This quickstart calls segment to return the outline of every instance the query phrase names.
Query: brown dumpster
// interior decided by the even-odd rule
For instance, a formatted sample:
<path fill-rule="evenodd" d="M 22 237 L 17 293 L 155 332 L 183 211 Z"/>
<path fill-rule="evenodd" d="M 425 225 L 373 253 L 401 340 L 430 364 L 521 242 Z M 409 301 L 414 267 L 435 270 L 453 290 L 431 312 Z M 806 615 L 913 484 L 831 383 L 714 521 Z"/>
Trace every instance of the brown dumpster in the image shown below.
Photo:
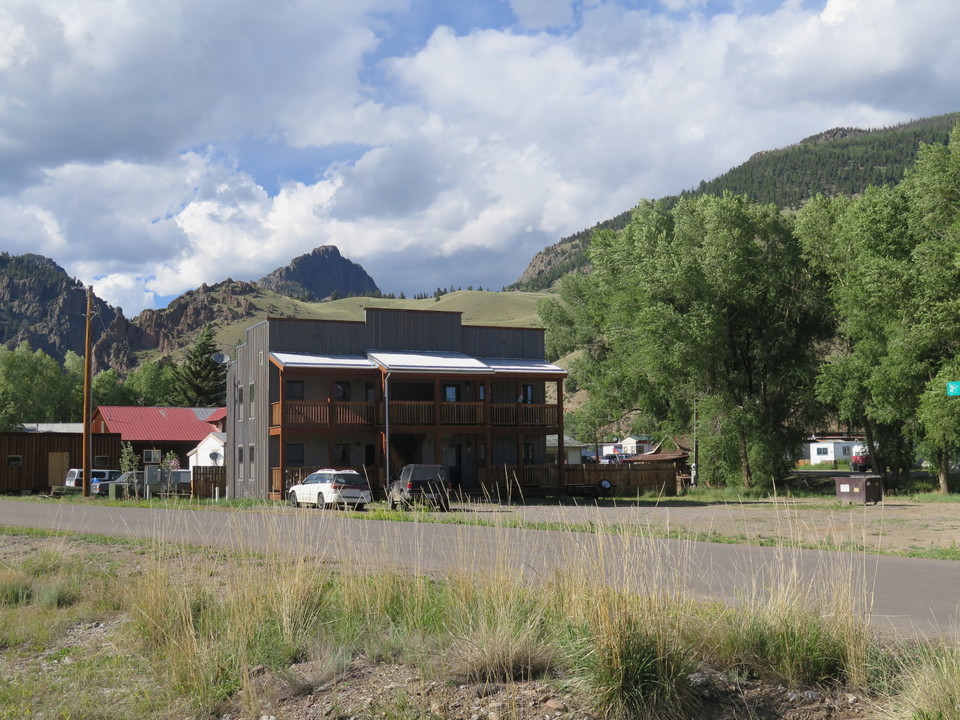
<path fill-rule="evenodd" d="M 838 500 L 853 503 L 871 503 L 876 504 L 882 500 L 882 490 L 881 477 L 877 475 L 853 475 L 834 478 L 836 487 L 836 496 Z"/>

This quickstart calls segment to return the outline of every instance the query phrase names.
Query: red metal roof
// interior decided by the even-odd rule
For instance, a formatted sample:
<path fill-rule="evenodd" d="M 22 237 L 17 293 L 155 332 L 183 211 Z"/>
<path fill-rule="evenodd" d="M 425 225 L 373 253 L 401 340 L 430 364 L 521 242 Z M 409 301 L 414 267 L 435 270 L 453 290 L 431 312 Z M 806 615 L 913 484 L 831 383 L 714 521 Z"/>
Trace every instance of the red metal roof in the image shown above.
<path fill-rule="evenodd" d="M 100 423 L 104 423 L 106 432 L 119 433 L 124 442 L 146 441 L 169 442 L 199 442 L 208 436 L 214 429 L 209 420 L 219 409 L 215 408 L 140 407 L 130 406 L 99 406 L 94 417 L 94 430 L 101 431 Z"/>

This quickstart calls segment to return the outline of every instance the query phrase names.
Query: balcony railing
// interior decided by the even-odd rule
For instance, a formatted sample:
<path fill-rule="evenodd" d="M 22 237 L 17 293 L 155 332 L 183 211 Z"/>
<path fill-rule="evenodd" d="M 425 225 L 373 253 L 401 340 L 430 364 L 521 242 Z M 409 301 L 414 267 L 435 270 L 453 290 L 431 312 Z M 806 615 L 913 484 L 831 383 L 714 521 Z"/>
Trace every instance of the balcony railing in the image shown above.
<path fill-rule="evenodd" d="M 280 425 L 291 426 L 316 425 L 325 426 L 332 425 L 375 425 L 376 409 L 375 403 L 361 402 L 315 402 L 289 401 L 283 404 L 283 417 L 281 423 L 281 403 L 271 403 L 271 425 L 275 427 Z"/>
<path fill-rule="evenodd" d="M 370 402 L 321 402 L 287 401 L 282 405 L 278 403 L 271 403 L 271 426 L 372 426 L 377 424 L 378 405 Z M 391 401 L 389 408 L 391 425 L 446 425 L 479 426 L 484 424 L 484 402 Z M 557 426 L 559 418 L 556 404 L 542 404 L 494 403 L 489 405 L 489 422 L 496 426 Z M 385 421 L 384 410 L 380 405 L 380 423 Z"/>

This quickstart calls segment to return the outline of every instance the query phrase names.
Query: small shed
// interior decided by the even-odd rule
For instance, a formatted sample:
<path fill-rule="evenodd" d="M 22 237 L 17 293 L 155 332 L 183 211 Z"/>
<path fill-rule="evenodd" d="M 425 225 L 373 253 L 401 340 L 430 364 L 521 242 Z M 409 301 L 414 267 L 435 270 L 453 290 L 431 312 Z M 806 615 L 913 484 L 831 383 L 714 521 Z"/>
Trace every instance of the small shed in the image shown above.
<path fill-rule="evenodd" d="M 196 467 L 212 467 L 223 466 L 225 459 L 224 452 L 226 437 L 226 432 L 212 432 L 193 449 L 188 452 L 189 467 L 192 471 Z"/>

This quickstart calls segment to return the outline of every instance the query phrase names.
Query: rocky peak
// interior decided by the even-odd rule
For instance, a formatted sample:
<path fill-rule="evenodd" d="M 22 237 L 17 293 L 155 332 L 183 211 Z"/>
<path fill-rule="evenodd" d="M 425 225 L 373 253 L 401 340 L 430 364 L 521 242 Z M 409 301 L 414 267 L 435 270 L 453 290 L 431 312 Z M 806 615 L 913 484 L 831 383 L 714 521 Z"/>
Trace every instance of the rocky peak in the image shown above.
<path fill-rule="evenodd" d="M 336 246 L 326 245 L 315 249 L 310 253 L 295 258 L 288 266 L 279 268 L 257 281 L 259 287 L 292 297 L 296 299 L 311 302 L 321 301 L 337 293 L 342 296 L 351 295 L 371 295 L 380 294 L 377 285 L 361 266 L 343 257 Z"/>

